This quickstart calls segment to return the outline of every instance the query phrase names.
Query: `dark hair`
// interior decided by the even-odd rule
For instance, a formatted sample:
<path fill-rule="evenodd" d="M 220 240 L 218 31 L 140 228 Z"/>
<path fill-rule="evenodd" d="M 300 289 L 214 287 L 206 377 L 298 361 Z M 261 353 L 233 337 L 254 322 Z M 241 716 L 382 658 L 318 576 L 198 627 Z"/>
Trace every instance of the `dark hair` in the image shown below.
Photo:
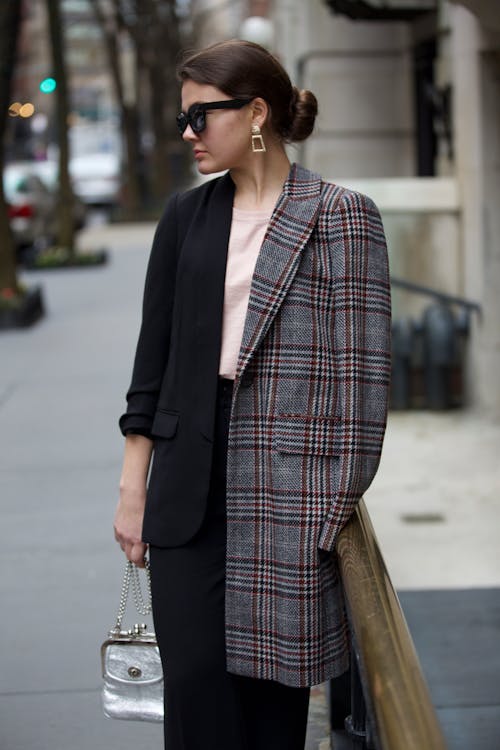
<path fill-rule="evenodd" d="M 293 86 L 287 73 L 279 61 L 270 53 L 259 45 L 242 40 L 229 40 L 212 45 L 198 52 L 187 54 L 177 68 L 177 75 L 180 81 L 191 80 L 200 84 L 206 84 L 214 86 L 232 98 L 249 98 L 262 97 L 270 106 L 270 126 L 284 141 L 293 142 L 305 140 L 312 132 L 318 107 L 316 98 L 313 93 L 307 90 L 299 90 Z"/>

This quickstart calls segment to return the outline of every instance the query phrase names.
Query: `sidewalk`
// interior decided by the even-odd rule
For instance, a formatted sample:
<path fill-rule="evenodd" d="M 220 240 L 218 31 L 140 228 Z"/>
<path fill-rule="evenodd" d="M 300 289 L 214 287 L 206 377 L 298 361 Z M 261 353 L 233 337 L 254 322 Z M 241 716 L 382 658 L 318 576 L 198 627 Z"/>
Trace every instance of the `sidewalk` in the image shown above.
<path fill-rule="evenodd" d="M 452 411 L 441 413 L 419 412 L 391 412 L 379 471 L 365 499 L 393 583 L 397 589 L 423 589 L 500 587 L 500 547 L 498 533 L 500 526 L 500 421 L 466 411 Z"/>
<path fill-rule="evenodd" d="M 122 556 L 113 540 L 112 523 L 123 444 L 116 423 L 124 404 L 139 321 L 142 284 L 153 225 L 95 228 L 82 237 L 82 245 L 112 247 L 112 260 L 106 268 L 26 274 L 26 283 L 43 283 L 48 310 L 47 318 L 30 330 L 2 333 L 0 340 L 0 499 L 2 514 L 0 557 L 0 596 L 3 603 L 2 666 L 0 673 L 0 747 L 4 750 L 81 750 L 161 747 L 161 726 L 105 720 L 99 706 L 99 646 L 115 618 L 123 565 Z M 498 537 L 500 514 L 500 425 L 489 418 L 463 412 L 439 414 L 391 414 L 380 472 L 365 498 L 394 584 L 406 597 L 430 590 L 495 589 L 500 587 L 500 559 Z M 322 689 L 313 690 L 307 750 L 328 750 L 327 712 Z M 499 697 L 494 693 L 491 702 L 498 712 Z"/>

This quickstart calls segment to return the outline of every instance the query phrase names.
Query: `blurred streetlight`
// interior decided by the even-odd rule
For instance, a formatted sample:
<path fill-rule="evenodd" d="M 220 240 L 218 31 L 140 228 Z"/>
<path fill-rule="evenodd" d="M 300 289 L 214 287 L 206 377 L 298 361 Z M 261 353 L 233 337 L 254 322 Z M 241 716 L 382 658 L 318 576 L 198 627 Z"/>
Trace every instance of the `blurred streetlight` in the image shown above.
<path fill-rule="evenodd" d="M 48 124 L 48 116 L 44 113 L 36 113 L 33 117 L 30 123 L 32 132 L 36 134 L 40 134 L 44 132 L 47 128 Z"/>
<path fill-rule="evenodd" d="M 27 102 L 23 104 L 19 102 L 13 102 L 9 108 L 8 113 L 11 117 L 15 117 L 19 116 L 23 118 L 29 118 L 33 115 L 35 111 L 35 107 L 31 102 Z"/>
<path fill-rule="evenodd" d="M 42 93 L 53 93 L 57 87 L 57 81 L 52 77 L 47 77 L 40 82 L 39 88 Z"/>
<path fill-rule="evenodd" d="M 14 102 L 9 106 L 8 113 L 11 117 L 17 117 L 19 114 L 22 104 L 19 102 Z"/>
<path fill-rule="evenodd" d="M 19 110 L 19 115 L 24 118 L 28 118 L 32 116 L 34 113 L 35 109 L 34 105 L 30 102 L 26 102 L 28 103 L 23 104 Z"/>

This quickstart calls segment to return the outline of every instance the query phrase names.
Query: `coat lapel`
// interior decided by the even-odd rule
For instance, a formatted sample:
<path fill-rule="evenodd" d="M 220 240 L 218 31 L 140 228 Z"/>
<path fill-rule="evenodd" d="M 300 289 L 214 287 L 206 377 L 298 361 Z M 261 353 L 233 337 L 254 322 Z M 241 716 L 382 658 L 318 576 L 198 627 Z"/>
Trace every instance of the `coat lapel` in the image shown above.
<path fill-rule="evenodd" d="M 299 265 L 301 253 L 315 226 L 321 202 L 321 177 L 293 163 L 279 200 L 273 212 L 267 232 L 262 245 L 253 275 L 248 308 L 237 367 L 237 375 L 241 374 L 267 332 L 279 308 L 285 297 Z"/>

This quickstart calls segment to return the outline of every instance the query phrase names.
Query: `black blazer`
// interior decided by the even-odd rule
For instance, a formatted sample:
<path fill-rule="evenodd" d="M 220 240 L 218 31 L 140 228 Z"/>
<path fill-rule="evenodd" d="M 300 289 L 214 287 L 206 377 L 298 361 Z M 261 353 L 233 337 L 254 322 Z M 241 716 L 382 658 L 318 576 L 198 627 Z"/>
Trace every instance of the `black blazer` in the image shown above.
<path fill-rule="evenodd" d="M 201 525 L 205 510 L 210 478 L 216 397 L 221 341 L 225 272 L 235 185 L 227 174 L 181 195 L 175 195 L 168 202 L 155 234 L 145 282 L 142 323 L 136 353 L 131 384 L 127 394 L 127 412 L 119 419 L 122 433 L 139 432 L 154 439 L 154 451 L 143 528 L 143 540 L 158 546 L 178 546 L 189 540 Z"/>

